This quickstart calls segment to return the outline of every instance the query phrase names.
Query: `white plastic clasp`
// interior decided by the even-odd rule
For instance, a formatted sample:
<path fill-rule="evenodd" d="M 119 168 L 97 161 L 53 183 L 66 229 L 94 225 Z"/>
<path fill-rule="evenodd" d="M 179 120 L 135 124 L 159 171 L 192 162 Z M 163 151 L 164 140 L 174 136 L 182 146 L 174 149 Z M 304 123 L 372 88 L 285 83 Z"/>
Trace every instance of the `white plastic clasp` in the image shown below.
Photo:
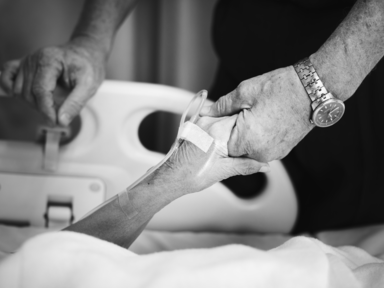
<path fill-rule="evenodd" d="M 58 164 L 59 149 L 60 141 L 70 136 L 70 127 L 51 127 L 43 126 L 39 128 L 39 134 L 43 136 L 45 140 L 44 145 L 44 150 L 43 169 L 52 172 L 56 171 Z"/>

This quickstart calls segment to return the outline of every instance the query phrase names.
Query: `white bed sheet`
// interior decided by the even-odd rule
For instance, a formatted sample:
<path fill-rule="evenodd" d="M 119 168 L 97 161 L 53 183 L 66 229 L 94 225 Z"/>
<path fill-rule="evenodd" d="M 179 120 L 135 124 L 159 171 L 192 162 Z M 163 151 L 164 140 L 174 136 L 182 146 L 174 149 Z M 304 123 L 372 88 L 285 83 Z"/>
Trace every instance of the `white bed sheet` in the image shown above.
<path fill-rule="evenodd" d="M 354 288 L 367 288 L 384 287 L 384 261 L 370 255 L 360 248 L 350 247 L 333 248 L 316 239 L 305 237 L 295 237 L 276 248 L 266 251 L 242 245 L 227 245 L 210 249 L 187 249 L 139 255 L 105 241 L 79 233 L 69 232 L 53 232 L 35 237 L 26 242 L 17 253 L 4 259 L 0 264 L 0 287 L 38 288 L 53 287 L 87 288 L 108 287 L 154 288 L 165 287 L 169 288 L 192 287 L 206 288 L 217 287 L 270 287 Z"/>
<path fill-rule="evenodd" d="M 203 232 L 199 233 L 193 232 L 170 232 L 145 230 L 131 246 L 129 250 L 137 254 L 146 254 L 164 251 L 169 251 L 182 249 L 199 248 L 211 248 L 231 244 L 241 244 L 260 249 L 267 250 L 279 246 L 290 238 L 290 236 L 277 234 L 266 235 L 256 234 L 215 233 Z M 43 233 L 55 231 L 54 229 L 49 229 L 33 227 L 26 227 L 22 228 L 0 225 L 0 260 L 9 254 L 14 252 L 27 240 L 35 236 Z"/>
<path fill-rule="evenodd" d="M 263 250 L 268 250 L 279 246 L 291 238 L 291 236 L 282 234 L 238 234 L 234 233 L 184 232 L 171 232 L 144 230 L 130 248 L 131 251 L 137 254 L 146 254 L 164 251 L 197 248 L 211 248 L 231 244 L 241 244 L 256 248 Z M 327 231 L 319 233 L 314 236 L 325 244 L 335 247 L 344 246 L 353 246 L 361 248 L 374 256 L 384 259 L 384 225 L 369 226 L 335 231 Z M 24 242 L 33 237 L 43 233 L 55 231 L 54 229 L 50 229 L 34 227 L 26 227 L 22 228 L 2 225 L 0 225 L 0 260 L 7 255 L 16 251 Z"/>
<path fill-rule="evenodd" d="M 131 247 L 131 252 L 110 243 L 83 234 L 64 232 L 55 233 L 43 228 L 19 228 L 0 225 L 0 274 L 7 275 L 7 281 L 17 279 L 13 271 L 23 271 L 22 279 L 29 279 L 27 283 L 16 283 L 20 287 L 47 287 L 68 278 L 72 274 L 80 278 L 67 287 L 107 287 L 125 287 L 127 280 L 131 283 L 130 287 L 250 287 L 256 284 L 262 287 L 384 287 L 384 225 L 371 226 L 345 230 L 323 232 L 316 235 L 319 240 L 305 237 L 291 237 L 287 235 L 236 234 L 222 233 L 162 232 L 145 230 Z M 52 269 L 51 264 L 59 261 L 66 268 L 59 272 L 52 272 L 48 278 L 44 278 L 45 272 Z M 109 277 L 99 276 L 92 278 L 96 270 L 107 272 L 113 277 L 112 283 Z M 84 268 L 80 274 L 76 274 L 72 267 L 72 262 Z M 101 261 L 93 261 L 94 256 Z M 65 280 L 62 284 L 69 285 Z M 109 264 L 104 267 L 104 261 Z M 38 278 L 39 273 L 44 276 Z"/>

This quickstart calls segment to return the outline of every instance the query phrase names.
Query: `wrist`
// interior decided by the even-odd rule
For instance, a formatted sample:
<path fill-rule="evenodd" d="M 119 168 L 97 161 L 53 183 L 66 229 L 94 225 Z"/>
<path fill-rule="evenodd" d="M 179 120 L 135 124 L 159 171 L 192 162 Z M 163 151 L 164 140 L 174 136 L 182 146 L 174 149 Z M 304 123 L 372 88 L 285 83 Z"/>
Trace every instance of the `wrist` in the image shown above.
<path fill-rule="evenodd" d="M 332 56 L 324 51 L 326 49 L 321 49 L 309 57 L 309 58 L 317 73 L 319 77 L 328 91 L 331 92 L 334 97 L 342 101 L 345 101 L 354 94 L 358 87 L 358 83 L 361 81 L 357 81 L 353 71 L 354 69 L 345 65 L 345 62 L 340 55 L 332 55 Z"/>
<path fill-rule="evenodd" d="M 163 170 L 162 166 L 161 168 L 151 174 L 144 179 L 136 186 L 129 191 L 129 198 L 134 202 L 137 207 L 141 207 L 143 205 L 147 207 L 149 206 L 153 207 L 157 211 L 161 209 L 173 201 L 182 196 L 182 188 L 178 181 L 171 177 L 167 177 L 163 172 L 158 170 Z"/>
<path fill-rule="evenodd" d="M 83 48 L 91 54 L 92 58 L 96 58 L 100 61 L 106 62 L 108 58 L 112 45 L 111 41 L 107 40 L 98 39 L 98 38 L 86 33 L 74 33 L 71 38 L 69 42 L 69 45 L 74 45 L 74 46 Z"/>
<path fill-rule="evenodd" d="M 313 112 L 311 113 L 310 122 L 319 127 L 328 127 L 333 125 L 339 121 L 343 115 L 345 110 L 345 106 L 342 101 L 333 95 L 325 86 L 322 80 L 319 76 L 313 64 L 308 57 L 298 62 L 294 66 L 294 68 L 308 96 L 311 100 L 311 108 Z"/>
<path fill-rule="evenodd" d="M 289 72 L 291 76 L 292 80 L 291 88 L 295 90 L 292 94 L 293 99 L 291 100 L 292 104 L 291 104 L 294 108 L 298 115 L 301 115 L 300 119 L 302 123 L 304 123 L 303 127 L 305 127 L 305 132 L 309 132 L 311 130 L 315 127 L 309 120 L 311 116 L 312 112 L 311 105 L 311 101 L 305 89 L 300 80 L 300 79 L 293 66 L 289 66 Z"/>

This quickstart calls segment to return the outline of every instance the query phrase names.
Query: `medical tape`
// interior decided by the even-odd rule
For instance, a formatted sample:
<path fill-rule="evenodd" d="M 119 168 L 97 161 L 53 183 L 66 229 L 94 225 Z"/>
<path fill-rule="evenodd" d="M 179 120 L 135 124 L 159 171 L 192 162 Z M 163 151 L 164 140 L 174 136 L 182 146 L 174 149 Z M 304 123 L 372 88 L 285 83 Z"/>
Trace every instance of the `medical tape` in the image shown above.
<path fill-rule="evenodd" d="M 129 190 L 126 189 L 126 190 L 118 194 L 118 199 L 119 205 L 121 209 L 126 215 L 130 220 L 134 218 L 139 212 L 135 210 L 129 197 Z"/>
<path fill-rule="evenodd" d="M 184 123 L 182 127 L 182 129 L 179 135 L 180 140 L 181 139 L 186 140 L 192 143 L 205 153 L 208 151 L 214 141 L 214 138 L 213 138 L 205 131 L 198 126 L 189 121 L 185 123 Z"/>

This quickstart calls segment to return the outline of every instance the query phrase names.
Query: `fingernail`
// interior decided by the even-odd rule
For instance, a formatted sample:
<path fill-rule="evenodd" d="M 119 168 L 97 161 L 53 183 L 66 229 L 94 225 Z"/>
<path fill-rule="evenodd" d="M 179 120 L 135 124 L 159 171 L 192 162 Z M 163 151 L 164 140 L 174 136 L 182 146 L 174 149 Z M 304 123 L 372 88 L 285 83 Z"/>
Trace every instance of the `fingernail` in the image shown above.
<path fill-rule="evenodd" d="M 63 113 L 62 115 L 61 113 L 59 120 L 60 120 L 60 124 L 65 125 L 63 126 L 67 126 L 68 125 L 70 121 L 70 117 L 69 114 L 65 113 Z"/>
<path fill-rule="evenodd" d="M 259 171 L 259 172 L 266 173 L 270 172 L 271 170 L 270 166 L 269 165 L 265 165 L 261 167 Z"/>

